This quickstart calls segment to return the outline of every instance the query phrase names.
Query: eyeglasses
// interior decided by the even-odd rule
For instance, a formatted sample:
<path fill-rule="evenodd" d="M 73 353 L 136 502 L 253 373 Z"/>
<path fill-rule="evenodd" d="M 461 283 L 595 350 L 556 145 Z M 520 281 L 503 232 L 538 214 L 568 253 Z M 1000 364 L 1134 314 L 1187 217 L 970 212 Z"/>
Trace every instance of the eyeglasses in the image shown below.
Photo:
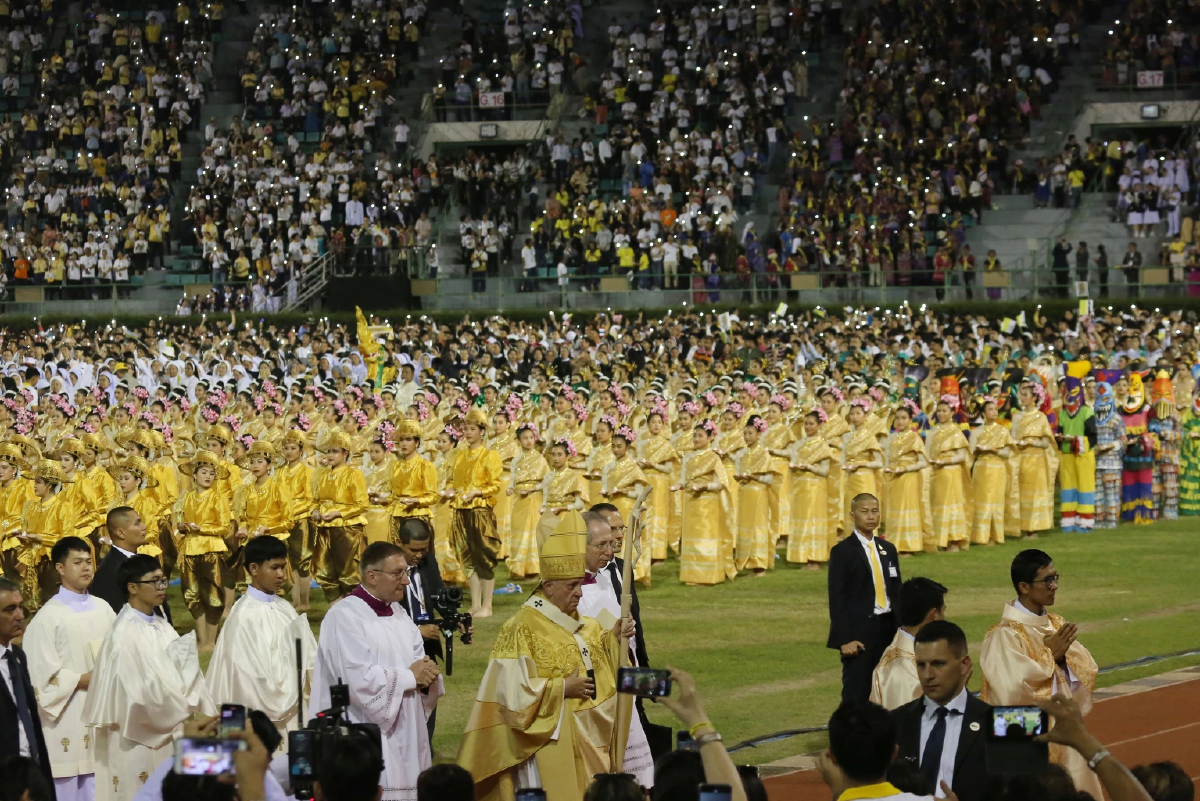
<path fill-rule="evenodd" d="M 1038 579 L 1031 582 L 1033 584 L 1040 583 L 1044 583 L 1048 586 L 1057 586 L 1060 582 L 1061 578 L 1061 574 L 1055 573 L 1042 579 Z"/>
<path fill-rule="evenodd" d="M 130 583 L 141 584 L 148 584 L 153 585 L 155 589 L 166 589 L 169 583 L 167 578 L 158 578 L 156 579 L 152 579 L 128 582 Z"/>
<path fill-rule="evenodd" d="M 628 526 L 624 525 L 619 526 L 611 526 L 612 532 L 618 532 L 623 533 L 628 530 Z"/>
<path fill-rule="evenodd" d="M 374 569 L 369 569 L 373 572 L 386 574 L 398 580 L 402 577 L 408 575 L 408 570 L 393 571 L 389 571 Z"/>
<path fill-rule="evenodd" d="M 608 541 L 608 542 L 597 544 L 593 544 L 589 546 L 598 550 L 603 551 L 613 551 L 615 547 L 614 541 Z"/>

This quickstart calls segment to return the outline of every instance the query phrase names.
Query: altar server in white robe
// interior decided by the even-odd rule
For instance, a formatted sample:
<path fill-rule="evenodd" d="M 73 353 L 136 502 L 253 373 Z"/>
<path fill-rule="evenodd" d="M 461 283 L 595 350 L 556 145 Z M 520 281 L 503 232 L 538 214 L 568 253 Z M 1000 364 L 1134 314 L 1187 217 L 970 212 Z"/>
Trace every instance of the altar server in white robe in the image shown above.
<path fill-rule="evenodd" d="M 620 601 L 606 566 L 613 557 L 615 538 L 611 527 L 601 512 L 588 512 L 582 515 L 587 527 L 587 548 L 585 556 L 586 573 L 582 587 L 582 596 L 578 608 L 579 615 L 594 618 L 603 628 L 611 629 L 621 617 Z M 654 776 L 653 759 L 639 714 L 631 715 L 630 732 L 626 747 L 622 772 L 634 775 L 642 787 L 653 788 Z M 634 638 L 630 638 L 631 664 L 636 665 L 636 647 Z"/>
<path fill-rule="evenodd" d="M 96 797 L 98 801 L 130 801 L 170 751 L 175 738 L 182 735 L 183 724 L 197 712 L 208 716 L 217 713 L 200 669 L 194 632 L 181 638 L 166 620 L 153 614 L 155 608 L 164 603 L 167 581 L 157 560 L 147 555 L 134 555 L 120 566 L 118 578 L 128 600 L 114 621 L 98 652 L 82 715 L 84 724 L 91 728 L 96 748 Z"/>
<path fill-rule="evenodd" d="M 306 616 L 297 614 L 291 604 L 279 595 L 287 577 L 288 555 L 287 543 L 269 534 L 249 539 L 244 549 L 244 563 L 250 579 L 246 593 L 234 604 L 230 616 L 222 626 L 206 676 L 210 694 L 215 702 L 237 704 L 264 712 L 286 738 L 286 731 L 302 727 L 297 714 L 296 640 L 301 640 L 301 657 L 305 679 L 305 713 L 313 712 L 307 704 L 317 645 Z"/>
<path fill-rule="evenodd" d="M 116 616 L 108 604 L 87 593 L 95 572 L 91 549 L 85 540 L 72 536 L 57 541 L 50 555 L 62 582 L 59 592 L 41 608 L 28 626 L 23 641 L 51 764 L 57 801 L 91 801 L 94 797 L 95 749 L 92 736 L 83 725 L 82 714 L 97 653 Z"/>
<path fill-rule="evenodd" d="M 330 707 L 330 688 L 340 682 L 349 686 L 350 705 L 347 715 L 351 721 L 378 724 L 382 735 L 384 768 L 382 801 L 415 801 L 418 774 L 432 764 L 427 721 L 444 689 L 438 665 L 425 654 L 421 633 L 400 604 L 410 579 L 402 549 L 388 541 L 377 541 L 364 549 L 360 563 L 361 584 L 330 608 L 321 625 L 313 683 L 312 706 L 314 713 Z"/>

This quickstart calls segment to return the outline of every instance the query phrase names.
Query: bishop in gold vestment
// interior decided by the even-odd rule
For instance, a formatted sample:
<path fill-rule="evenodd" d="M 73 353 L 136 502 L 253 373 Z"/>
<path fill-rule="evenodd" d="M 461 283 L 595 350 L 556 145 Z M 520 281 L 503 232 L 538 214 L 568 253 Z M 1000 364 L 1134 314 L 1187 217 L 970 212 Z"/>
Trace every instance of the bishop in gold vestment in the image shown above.
<path fill-rule="evenodd" d="M 577 611 L 585 571 L 586 527 L 578 511 L 568 511 L 540 550 L 540 566 L 543 582 L 523 606 L 501 628 L 466 727 L 457 762 L 474 776 L 477 800 L 512 801 L 518 788 L 542 787 L 549 801 L 579 801 L 595 774 L 611 771 L 610 748 L 617 713 L 616 678 L 619 645 L 632 635 L 632 624 L 622 620 L 613 631 L 605 631 L 594 619 L 580 616 Z M 583 681 L 591 673 L 595 683 L 589 688 Z"/>

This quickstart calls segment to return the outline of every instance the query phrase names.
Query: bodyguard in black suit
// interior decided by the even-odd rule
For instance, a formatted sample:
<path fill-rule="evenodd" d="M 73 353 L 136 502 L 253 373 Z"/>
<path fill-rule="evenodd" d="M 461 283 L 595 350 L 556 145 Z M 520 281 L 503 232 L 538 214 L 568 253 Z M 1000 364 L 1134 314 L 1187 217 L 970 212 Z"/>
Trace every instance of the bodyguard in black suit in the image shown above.
<path fill-rule="evenodd" d="M 961 801 L 980 801 L 988 783 L 985 749 L 985 737 L 990 724 L 991 706 L 970 695 L 965 688 L 972 668 L 965 635 L 958 626 L 948 621 L 940 620 L 925 624 L 915 637 L 915 650 L 918 674 L 922 685 L 922 697 L 893 710 L 899 756 L 916 760 L 925 779 L 925 793 L 938 793 L 943 782 L 950 787 Z"/>
<path fill-rule="evenodd" d="M 897 552 L 893 544 L 873 537 L 880 518 L 878 501 L 873 495 L 863 494 L 852 500 L 851 509 L 855 530 L 831 549 L 828 576 L 830 627 L 827 647 L 839 650 L 842 660 L 843 700 L 869 700 L 873 670 L 895 635 L 898 624 L 898 610 L 902 583 Z"/>
<path fill-rule="evenodd" d="M 19 585 L 9 579 L 0 577 L 0 756 L 28 756 L 38 765 L 52 789 L 54 785 L 51 766 L 39 716 L 36 698 L 29 674 L 26 655 L 11 641 L 24 633 L 25 619 L 22 596 Z"/>
<path fill-rule="evenodd" d="M 118 578 L 119 569 L 147 540 L 145 523 L 137 512 L 130 507 L 116 507 L 107 513 L 106 522 L 111 546 L 97 567 L 93 582 L 89 589 L 91 595 L 106 601 L 118 615 L 126 602 L 125 587 Z M 169 605 L 165 603 L 156 612 L 170 623 L 171 619 Z"/>

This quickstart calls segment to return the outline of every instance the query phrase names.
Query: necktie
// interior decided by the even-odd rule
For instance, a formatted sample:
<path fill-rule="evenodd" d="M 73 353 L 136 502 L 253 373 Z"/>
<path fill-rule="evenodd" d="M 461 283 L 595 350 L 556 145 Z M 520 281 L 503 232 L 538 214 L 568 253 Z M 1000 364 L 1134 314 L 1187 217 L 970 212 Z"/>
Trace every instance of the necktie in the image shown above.
<path fill-rule="evenodd" d="M 875 593 L 875 605 L 880 609 L 887 609 L 887 598 L 884 577 L 874 541 L 872 540 L 868 548 L 870 556 L 870 560 Z"/>
<path fill-rule="evenodd" d="M 25 731 L 31 755 L 36 763 L 38 759 L 38 752 L 33 722 L 24 684 L 23 673 L 14 652 L 10 649 L 5 653 L 4 658 L 8 664 L 8 670 L 11 681 L 13 698 L 17 708 L 18 717 Z"/>
<path fill-rule="evenodd" d="M 946 730 L 946 719 L 950 711 L 944 707 L 939 707 L 935 712 L 937 719 L 928 737 L 922 756 L 921 769 L 926 781 L 926 788 L 929 795 L 935 795 L 938 788 L 938 781 Z"/>

